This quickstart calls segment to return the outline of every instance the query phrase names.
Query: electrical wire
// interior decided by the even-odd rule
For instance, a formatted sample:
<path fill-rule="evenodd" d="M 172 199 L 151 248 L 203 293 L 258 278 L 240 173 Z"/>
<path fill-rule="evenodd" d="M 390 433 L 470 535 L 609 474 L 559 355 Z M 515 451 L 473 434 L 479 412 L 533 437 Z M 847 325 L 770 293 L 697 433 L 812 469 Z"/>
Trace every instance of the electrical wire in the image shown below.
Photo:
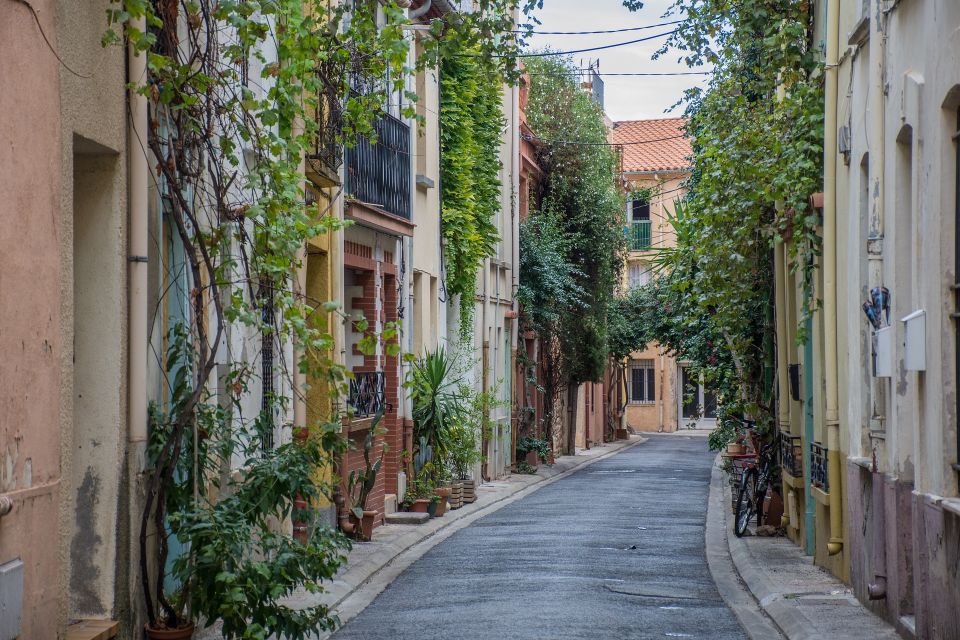
<path fill-rule="evenodd" d="M 549 72 L 527 72 L 527 75 L 552 76 L 564 75 L 581 76 L 595 75 L 603 77 L 628 77 L 673 76 L 712 75 L 713 71 L 705 71 L 699 72 L 695 71 L 677 72 L 646 72 L 624 73 L 612 73 L 600 72 L 589 70 L 578 70 L 565 73 Z"/>
<path fill-rule="evenodd" d="M 569 55 L 610 49 L 639 43 L 673 35 L 677 30 L 670 31 L 628 41 L 593 47 L 563 51 L 550 51 L 535 53 L 495 54 L 461 53 L 455 55 L 462 57 L 479 57 L 481 56 L 489 58 L 530 58 Z"/>
<path fill-rule="evenodd" d="M 678 24 L 684 20 L 675 20 L 672 21 L 638 27 L 585 31 L 541 31 L 520 29 L 514 30 L 511 32 L 531 35 L 593 35 L 617 33 L 639 31 Z"/>

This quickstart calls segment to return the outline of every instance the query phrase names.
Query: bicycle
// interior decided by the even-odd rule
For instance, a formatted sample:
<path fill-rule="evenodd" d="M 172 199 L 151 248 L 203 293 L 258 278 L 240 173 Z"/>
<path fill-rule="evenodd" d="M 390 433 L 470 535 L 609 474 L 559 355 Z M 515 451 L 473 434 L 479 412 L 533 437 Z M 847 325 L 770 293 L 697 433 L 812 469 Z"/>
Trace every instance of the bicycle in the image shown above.
<path fill-rule="evenodd" d="M 751 435 L 756 453 L 745 456 L 744 469 L 742 473 L 736 506 L 736 511 L 734 523 L 734 532 L 737 537 L 742 537 L 746 530 L 752 515 L 756 514 L 758 527 L 763 525 L 763 501 L 770 483 L 770 478 L 774 465 L 773 455 L 776 450 L 775 443 L 760 445 L 755 438 Z M 752 421 L 742 420 L 751 429 L 756 424 Z"/>

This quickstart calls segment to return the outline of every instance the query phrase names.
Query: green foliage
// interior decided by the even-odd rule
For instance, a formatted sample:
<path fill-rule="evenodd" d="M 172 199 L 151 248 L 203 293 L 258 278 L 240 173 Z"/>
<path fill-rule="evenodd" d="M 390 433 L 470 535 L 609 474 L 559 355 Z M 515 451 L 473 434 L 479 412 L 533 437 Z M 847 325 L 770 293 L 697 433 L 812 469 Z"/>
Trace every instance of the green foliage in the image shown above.
<path fill-rule="evenodd" d="M 414 438 L 418 445 L 418 450 L 430 454 L 425 456 L 423 467 L 429 462 L 433 481 L 438 485 L 447 473 L 446 466 L 449 456 L 454 425 L 464 422 L 465 398 L 461 392 L 459 379 L 455 374 L 455 363 L 441 347 L 413 363 L 407 385 L 413 406 L 412 415 L 414 422 Z"/>
<path fill-rule="evenodd" d="M 562 237 L 528 263 L 526 273 L 521 267 L 521 286 L 528 301 L 548 301 L 547 317 L 531 318 L 542 325 L 557 310 L 560 319 L 554 323 L 555 334 L 560 346 L 563 374 L 568 385 L 601 380 L 607 359 L 608 314 L 614 291 L 619 280 L 626 249 L 624 234 L 624 200 L 618 189 L 618 161 L 615 151 L 605 144 L 607 132 L 601 108 L 574 82 L 573 63 L 569 59 L 553 56 L 527 59 L 526 66 L 532 78 L 527 113 L 530 126 L 544 142 L 539 146 L 538 161 L 545 174 L 536 199 L 541 207 L 531 217 L 547 216 L 547 220 L 530 224 L 551 232 L 551 225 L 557 226 Z M 543 266 L 560 266 L 556 274 L 546 277 Z M 571 139 L 591 144 L 574 145 L 557 142 Z M 566 254 L 560 260 L 557 249 Z"/>
<path fill-rule="evenodd" d="M 522 461 L 516 464 L 516 472 L 519 474 L 534 475 L 537 471 L 537 467 L 534 466 L 524 461 Z"/>
<path fill-rule="evenodd" d="M 449 453 L 451 470 L 455 478 L 462 480 L 467 478 L 473 466 L 482 461 L 482 455 L 479 446 L 479 431 L 470 420 L 454 424 L 450 434 Z"/>
<path fill-rule="evenodd" d="M 549 444 L 547 440 L 528 436 L 518 439 L 516 447 L 518 460 L 526 456 L 526 454 L 532 451 L 536 451 L 539 459 L 543 462 L 547 461 L 549 454 Z"/>
<path fill-rule="evenodd" d="M 443 58 L 440 69 L 440 137 L 441 225 L 447 276 L 447 289 L 450 295 L 460 295 L 461 333 L 465 335 L 471 332 L 477 274 L 483 260 L 494 253 L 499 237 L 493 219 L 500 207 L 500 133 L 505 123 L 501 110 L 501 77 L 492 61 L 477 56 L 478 49 L 471 47 Z"/>
<path fill-rule="evenodd" d="M 809 205 L 809 196 L 820 188 L 823 135 L 822 71 L 816 48 L 812 46 L 810 3 L 754 0 L 733 4 L 725 0 L 676 0 L 669 11 L 683 20 L 660 54 L 677 48 L 690 66 L 715 65 L 708 88 L 688 90 L 686 98 L 693 152 L 689 192 L 670 221 L 677 240 L 675 248 L 661 250 L 655 261 L 660 276 L 646 288 L 625 297 L 618 303 L 629 316 L 617 329 L 610 351 L 620 358 L 633 346 L 653 339 L 693 365 L 695 375 L 701 375 L 718 391 L 718 430 L 710 444 L 719 448 L 740 429 L 736 418 L 745 414 L 757 420 L 760 431 L 769 430 L 773 422 L 773 246 L 784 241 L 793 271 L 799 275 L 808 300 L 813 301 L 814 278 L 819 250 L 819 218 Z M 808 304 L 801 314 L 805 319 L 813 310 Z"/>
<path fill-rule="evenodd" d="M 573 310 L 585 307 L 584 299 L 586 292 L 581 283 L 585 275 L 569 257 L 572 251 L 571 240 L 564 232 L 561 219 L 555 214 L 542 212 L 530 216 L 520 224 L 520 282 L 516 296 L 521 307 L 525 328 L 536 331 L 555 331 L 562 319 Z"/>

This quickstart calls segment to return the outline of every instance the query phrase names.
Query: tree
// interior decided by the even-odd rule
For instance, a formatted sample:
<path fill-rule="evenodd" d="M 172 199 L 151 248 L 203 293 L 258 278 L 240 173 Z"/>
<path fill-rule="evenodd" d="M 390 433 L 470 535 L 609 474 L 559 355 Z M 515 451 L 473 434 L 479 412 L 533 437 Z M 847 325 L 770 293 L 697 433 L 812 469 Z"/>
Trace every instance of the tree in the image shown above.
<path fill-rule="evenodd" d="M 624 200 L 618 188 L 618 159 L 614 149 L 607 145 L 607 132 L 602 110 L 575 82 L 572 61 L 563 57 L 546 56 L 528 59 L 526 65 L 531 77 L 527 114 L 530 126 L 540 139 L 538 162 L 545 173 L 535 200 L 541 204 L 531 217 L 545 216 L 544 229 L 554 223 L 564 237 L 561 247 L 564 255 L 552 259 L 569 266 L 556 274 L 557 279 L 569 278 L 569 284 L 540 278 L 534 269 L 521 270 L 521 286 L 527 286 L 531 300 L 553 300 L 550 313 L 556 313 L 556 321 L 550 323 L 549 344 L 542 341 L 550 370 L 558 370 L 563 376 L 545 390 L 545 397 L 552 398 L 560 385 L 567 389 L 567 453 L 574 453 L 576 402 L 579 385 L 588 381 L 600 382 L 606 367 L 609 312 L 615 289 L 619 281 L 626 250 L 624 232 Z"/>

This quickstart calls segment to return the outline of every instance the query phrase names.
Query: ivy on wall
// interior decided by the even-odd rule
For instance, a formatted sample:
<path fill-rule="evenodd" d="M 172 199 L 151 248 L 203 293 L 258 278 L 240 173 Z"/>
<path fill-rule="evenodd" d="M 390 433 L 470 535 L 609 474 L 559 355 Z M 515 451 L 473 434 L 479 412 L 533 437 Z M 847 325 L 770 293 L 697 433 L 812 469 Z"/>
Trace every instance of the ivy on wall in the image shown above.
<path fill-rule="evenodd" d="M 472 322 L 477 276 L 484 259 L 494 253 L 499 237 L 494 218 L 501 206 L 500 173 L 502 165 L 499 157 L 500 135 L 505 123 L 501 108 L 501 75 L 497 69 L 478 55 L 476 47 L 470 47 L 457 54 L 453 52 L 442 59 L 440 70 L 440 139 L 441 227 L 448 293 L 460 296 L 460 331 L 463 336 L 473 334 Z"/>

